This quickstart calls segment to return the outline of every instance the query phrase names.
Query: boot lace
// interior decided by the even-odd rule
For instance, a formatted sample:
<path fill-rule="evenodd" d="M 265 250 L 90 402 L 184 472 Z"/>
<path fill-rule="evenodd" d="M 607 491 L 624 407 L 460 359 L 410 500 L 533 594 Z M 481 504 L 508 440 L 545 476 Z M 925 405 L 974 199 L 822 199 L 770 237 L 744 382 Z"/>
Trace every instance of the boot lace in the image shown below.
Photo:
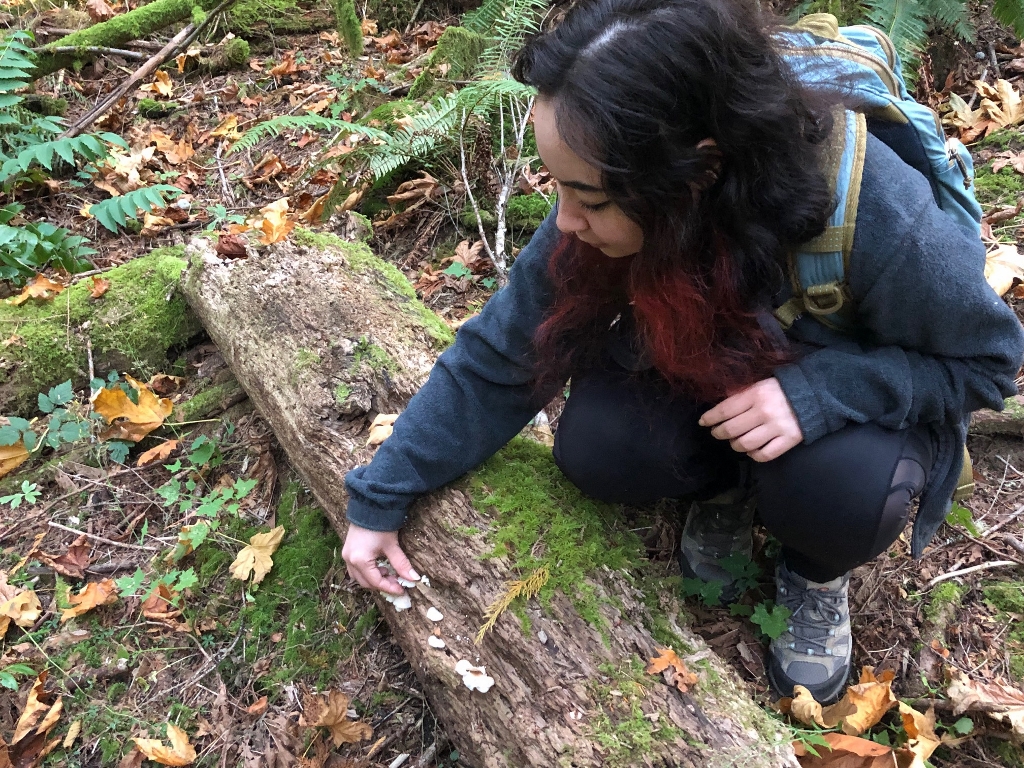
<path fill-rule="evenodd" d="M 787 644 L 790 649 L 809 655 L 832 656 L 832 649 L 827 646 L 828 641 L 836 636 L 837 629 L 844 622 L 843 611 L 844 596 L 840 590 L 826 590 L 810 588 L 802 589 L 791 583 L 779 586 L 780 603 L 791 609 L 791 613 L 787 629 L 791 639 Z"/>

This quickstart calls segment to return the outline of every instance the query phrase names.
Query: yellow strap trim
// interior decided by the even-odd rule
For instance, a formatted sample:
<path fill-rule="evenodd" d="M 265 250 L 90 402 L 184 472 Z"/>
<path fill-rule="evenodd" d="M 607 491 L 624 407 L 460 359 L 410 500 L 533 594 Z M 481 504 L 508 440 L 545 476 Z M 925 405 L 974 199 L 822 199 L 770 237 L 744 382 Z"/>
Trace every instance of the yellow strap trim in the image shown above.
<path fill-rule="evenodd" d="M 963 462 L 956 489 L 953 495 L 953 500 L 959 502 L 973 495 L 975 488 L 972 460 L 965 446 Z"/>
<path fill-rule="evenodd" d="M 789 300 L 773 311 L 775 316 L 784 330 L 788 330 L 793 324 L 804 312 L 804 306 L 802 298 L 795 298 Z"/>
<path fill-rule="evenodd" d="M 871 116 L 885 121 L 905 125 L 910 123 L 909 118 L 897 107 L 893 103 L 889 103 L 884 107 L 875 109 L 870 111 Z"/>
<path fill-rule="evenodd" d="M 852 228 L 850 224 L 845 224 L 841 227 L 829 227 L 820 235 L 805 243 L 800 246 L 800 252 L 820 253 L 840 252 L 844 250 L 849 234 L 848 230 Z"/>
<path fill-rule="evenodd" d="M 803 17 L 793 25 L 794 29 L 805 31 L 820 37 L 837 41 L 842 40 L 839 30 L 839 24 L 837 19 L 833 14 L 825 13 L 813 13 Z"/>
<path fill-rule="evenodd" d="M 856 145 L 847 198 L 846 211 L 843 230 L 844 234 L 843 252 L 845 285 L 849 283 L 850 267 L 850 256 L 852 252 L 863 173 L 867 139 L 867 128 L 865 115 L 855 112 L 856 122 Z"/>

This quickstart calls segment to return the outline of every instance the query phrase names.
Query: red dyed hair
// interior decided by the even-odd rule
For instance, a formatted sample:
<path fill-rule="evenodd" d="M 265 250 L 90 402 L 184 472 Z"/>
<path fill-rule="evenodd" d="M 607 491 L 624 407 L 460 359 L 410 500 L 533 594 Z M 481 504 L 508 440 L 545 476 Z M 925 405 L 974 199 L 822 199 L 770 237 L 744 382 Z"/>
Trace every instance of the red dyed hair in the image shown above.
<path fill-rule="evenodd" d="M 787 358 L 774 345 L 752 309 L 743 304 L 737 283 L 735 263 L 719 238 L 701 276 L 693 266 L 676 262 L 667 270 L 665 259 L 656 267 L 647 264 L 643 253 L 625 258 L 611 258 L 574 237 L 564 234 L 549 262 L 549 273 L 555 287 L 553 306 L 534 336 L 539 362 L 538 382 L 542 384 L 566 377 L 595 363 L 601 354 L 607 329 L 618 313 L 631 304 L 641 342 L 655 368 L 679 391 L 703 403 L 714 403 L 766 377 Z"/>

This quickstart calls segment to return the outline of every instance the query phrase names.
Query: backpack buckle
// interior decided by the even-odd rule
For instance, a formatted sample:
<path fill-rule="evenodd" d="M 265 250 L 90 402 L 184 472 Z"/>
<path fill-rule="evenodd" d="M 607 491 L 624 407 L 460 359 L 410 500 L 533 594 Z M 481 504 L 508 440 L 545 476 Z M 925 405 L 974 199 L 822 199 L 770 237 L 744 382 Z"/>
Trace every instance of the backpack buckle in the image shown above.
<path fill-rule="evenodd" d="M 844 296 L 841 286 L 835 281 L 827 284 L 810 286 L 804 292 L 804 302 L 806 310 L 812 314 L 821 316 L 837 313 L 844 305 Z"/>

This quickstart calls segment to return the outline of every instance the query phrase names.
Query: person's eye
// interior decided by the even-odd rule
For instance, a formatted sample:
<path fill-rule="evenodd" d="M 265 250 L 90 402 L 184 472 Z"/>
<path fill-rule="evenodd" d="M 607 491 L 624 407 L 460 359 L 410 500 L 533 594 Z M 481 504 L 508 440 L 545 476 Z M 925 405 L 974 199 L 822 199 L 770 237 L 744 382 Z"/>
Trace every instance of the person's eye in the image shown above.
<path fill-rule="evenodd" d="M 611 202 L 609 199 L 600 203 L 592 204 L 588 204 L 581 201 L 580 206 L 584 209 L 593 212 L 599 211 L 604 208 L 608 206 Z"/>

